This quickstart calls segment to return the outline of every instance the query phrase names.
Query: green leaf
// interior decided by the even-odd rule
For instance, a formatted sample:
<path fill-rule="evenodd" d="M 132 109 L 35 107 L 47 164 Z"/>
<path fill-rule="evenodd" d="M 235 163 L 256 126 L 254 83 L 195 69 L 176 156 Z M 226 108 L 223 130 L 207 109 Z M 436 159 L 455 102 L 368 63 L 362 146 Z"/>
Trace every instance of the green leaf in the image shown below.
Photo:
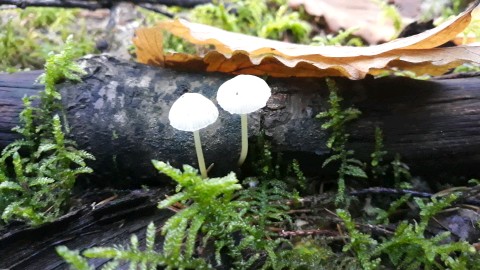
<path fill-rule="evenodd" d="M 29 184 L 30 187 L 36 186 L 41 185 L 39 186 L 46 185 L 50 184 L 54 182 L 55 182 L 55 180 L 51 178 L 47 177 L 39 177 L 37 178 L 36 178 L 32 181 Z"/>
<path fill-rule="evenodd" d="M 89 167 L 81 167 L 71 170 L 72 174 L 72 175 L 85 174 L 93 173 L 93 169 L 92 169 Z"/>
<path fill-rule="evenodd" d="M 102 266 L 101 270 L 115 270 L 119 268 L 120 262 L 116 260 L 112 261 L 111 261 L 106 264 Z"/>
<path fill-rule="evenodd" d="M 157 207 L 161 209 L 166 208 L 178 202 L 188 199 L 188 194 L 184 193 L 185 192 L 180 192 L 163 200 L 160 202 L 159 202 Z"/>
<path fill-rule="evenodd" d="M 88 152 L 84 150 L 76 150 L 76 154 L 81 157 L 85 159 L 95 160 L 95 157 L 91 154 Z"/>
<path fill-rule="evenodd" d="M 82 156 L 78 155 L 77 153 L 72 151 L 73 152 L 65 152 L 63 153 L 66 158 L 73 162 L 82 167 L 85 167 L 86 165 L 86 164 Z"/>
<path fill-rule="evenodd" d="M 183 241 L 188 224 L 188 219 L 184 218 L 180 218 L 180 216 L 176 215 L 168 220 L 166 224 L 171 221 L 166 232 L 164 244 L 164 251 L 165 255 L 176 261 L 181 261 L 181 252 Z M 186 213 L 191 208 L 188 208 L 180 211 Z"/>
<path fill-rule="evenodd" d="M 119 258 L 121 255 L 121 250 L 111 247 L 96 247 L 85 250 L 82 254 L 86 257 L 91 258 L 106 258 L 110 259 Z"/>
<path fill-rule="evenodd" d="M 155 240 L 156 232 L 156 228 L 153 222 L 150 222 L 147 228 L 146 233 L 146 248 L 145 250 L 150 252 L 153 251 L 154 251 Z"/>
<path fill-rule="evenodd" d="M 358 165 L 360 167 L 364 167 L 364 163 L 359 160 L 355 158 L 349 158 L 348 157 L 347 162 L 354 165 Z M 350 153 L 347 154 L 349 155 L 353 155 L 354 153 L 352 152 Z"/>
<path fill-rule="evenodd" d="M 139 241 L 137 235 L 133 234 L 132 234 L 130 238 L 130 249 L 131 251 L 139 253 Z"/>
<path fill-rule="evenodd" d="M 8 180 L 8 178 L 1 169 L 2 169 L 0 165 L 0 183 Z"/>
<path fill-rule="evenodd" d="M 16 216 L 30 221 L 31 224 L 36 225 L 42 224 L 45 221 L 42 215 L 36 212 L 35 211 L 32 206 L 22 206 L 23 201 L 16 201 L 7 206 L 4 210 L 1 217 L 6 222 L 10 221 L 12 218 Z"/>
<path fill-rule="evenodd" d="M 184 172 L 183 174 L 180 170 L 173 167 L 169 164 L 161 161 L 153 160 L 152 161 L 152 162 L 155 168 L 164 174 L 168 176 L 178 183 L 183 186 L 187 186 L 191 184 L 190 183 L 195 181 L 195 177 L 202 179 L 201 178 L 201 177 L 196 174 L 197 173 L 193 174 L 189 171 L 188 172 L 185 170 L 189 170 L 189 166 L 184 166 Z"/>
<path fill-rule="evenodd" d="M 16 176 L 17 179 L 22 182 L 25 182 L 25 178 L 23 172 L 23 165 L 22 160 L 18 152 L 15 152 L 13 155 L 13 161 L 14 169 Z"/>
<path fill-rule="evenodd" d="M 7 158 L 13 156 L 14 154 L 14 153 L 18 152 L 20 148 L 26 144 L 26 142 L 22 140 L 21 140 L 10 144 L 2 150 L 1 158 L 0 159 L 0 163 L 4 163 Z"/>
<path fill-rule="evenodd" d="M 94 268 L 89 266 L 88 261 L 80 255 L 78 251 L 74 251 L 70 250 L 65 246 L 57 246 L 55 249 L 58 255 L 59 255 L 68 263 L 73 267 L 78 270 L 93 270 Z"/>
<path fill-rule="evenodd" d="M 193 217 L 193 218 L 187 233 L 187 238 L 185 242 L 185 257 L 189 258 L 193 256 L 194 252 L 195 245 L 197 238 L 198 233 L 204 222 L 206 218 L 204 215 L 197 215 Z"/>
<path fill-rule="evenodd" d="M 357 166 L 353 165 L 346 165 L 345 168 L 345 174 L 348 175 L 355 177 L 365 178 L 369 178 L 368 177 L 363 169 Z"/>
<path fill-rule="evenodd" d="M 56 148 L 56 144 L 50 143 L 44 143 L 39 146 L 35 154 L 37 156 L 35 157 L 40 157 L 41 154 L 48 151 L 52 150 Z"/>
<path fill-rule="evenodd" d="M 20 191 L 20 192 L 24 191 L 22 187 L 18 184 L 14 182 L 10 181 L 5 181 L 0 183 L 0 190 L 13 190 Z"/>
<path fill-rule="evenodd" d="M 324 167 L 328 165 L 330 163 L 334 161 L 341 160 L 342 156 L 341 154 L 335 154 L 333 155 L 332 155 L 323 162 L 322 167 Z"/>
<path fill-rule="evenodd" d="M 60 149 L 64 147 L 64 134 L 62 130 L 62 126 L 59 115 L 57 114 L 53 117 L 52 121 L 52 125 L 53 129 L 52 133 L 55 139 L 55 141 L 58 149 L 59 148 Z"/>

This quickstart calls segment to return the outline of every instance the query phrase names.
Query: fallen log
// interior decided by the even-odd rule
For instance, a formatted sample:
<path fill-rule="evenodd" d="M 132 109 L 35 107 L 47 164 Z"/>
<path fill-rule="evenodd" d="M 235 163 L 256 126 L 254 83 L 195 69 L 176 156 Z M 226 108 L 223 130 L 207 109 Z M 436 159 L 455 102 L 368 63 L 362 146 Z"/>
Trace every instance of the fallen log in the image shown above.
<path fill-rule="evenodd" d="M 29 71 L 25 72 L 22 72 L 10 74 L 4 74 L 0 73 L 0 149 L 2 149 L 9 143 L 18 138 L 16 133 L 12 132 L 12 128 L 18 125 L 18 117 L 20 112 L 23 108 L 22 98 L 25 96 L 37 95 L 39 91 L 43 90 L 43 86 L 35 83 L 36 78 L 43 72 L 41 71 Z"/>
<path fill-rule="evenodd" d="M 176 130 L 168 125 L 168 109 L 174 101 L 185 92 L 199 92 L 215 101 L 215 95 L 219 85 L 232 76 L 228 74 L 184 72 L 121 61 L 107 56 L 96 56 L 80 61 L 88 73 L 81 83 L 66 82 L 59 85 L 71 132 L 70 136 L 78 142 L 80 148 L 85 149 L 95 155 L 97 160 L 90 165 L 97 171 L 92 178 L 101 180 L 98 184 L 124 180 L 131 183 L 145 183 L 154 178 L 157 174 L 151 165 L 151 159 L 168 161 L 173 165 L 191 164 L 197 166 L 192 134 Z M 421 81 L 404 78 L 365 79 L 360 81 L 337 79 L 341 94 L 345 99 L 345 106 L 353 105 L 362 111 L 361 117 L 350 125 L 350 147 L 362 158 L 368 159 L 374 147 L 374 130 L 376 125 L 383 129 L 386 149 L 392 154 L 399 152 L 415 173 L 427 173 L 434 178 L 442 174 L 475 177 L 480 175 L 477 168 L 480 163 L 480 77 L 441 80 Z M 314 119 L 318 113 L 328 108 L 328 90 L 323 79 L 305 79 L 291 78 L 285 79 L 267 78 L 274 93 L 265 108 L 249 116 L 250 140 L 263 132 L 272 143 L 273 150 L 283 152 L 287 158 L 297 158 L 305 171 L 310 174 L 319 174 L 321 161 L 330 154 L 325 144 L 329 134 L 320 127 L 324 120 Z M 200 131 L 207 163 L 215 163 L 210 175 L 222 175 L 234 169 L 240 149 L 240 118 L 220 109 L 220 117 L 214 124 Z M 32 84 L 34 71 L 12 75 L 0 75 L 0 149 L 15 137 L 10 130 L 18 121 L 17 115 L 21 108 L 20 96 L 37 92 L 40 88 Z"/>
<path fill-rule="evenodd" d="M 48 270 L 69 269 L 67 263 L 56 254 L 55 247 L 63 245 L 70 249 L 81 251 L 94 247 L 101 247 L 128 246 L 132 235 L 137 235 L 140 249 L 145 246 L 145 229 L 150 222 L 154 223 L 157 228 L 161 228 L 168 218 L 176 212 L 170 210 L 157 208 L 158 201 L 172 192 L 162 189 L 152 189 L 150 190 L 114 191 L 105 190 L 85 192 L 82 197 L 77 198 L 76 206 L 67 214 L 54 221 L 36 227 L 14 224 L 0 229 L 0 269 L 19 270 L 32 270 L 41 269 Z M 435 235 L 448 231 L 452 234 L 447 241 L 456 241 L 463 240 L 472 243 L 476 243 L 480 234 L 475 225 L 480 219 L 480 215 L 474 210 L 465 206 L 466 200 L 456 203 L 449 211 L 444 211 L 435 217 L 435 222 L 431 222 L 428 227 L 427 232 Z M 323 221 L 321 230 L 310 230 L 278 231 L 280 237 L 294 236 L 297 240 L 305 236 L 302 232 L 311 232 L 318 231 L 325 234 L 337 236 L 337 229 L 341 222 L 330 217 Z M 327 208 L 326 198 L 334 195 L 327 193 L 310 197 L 303 197 L 298 210 L 316 209 L 328 217 L 331 213 Z M 359 229 L 363 232 L 382 237 L 389 237 L 393 232 L 391 226 L 396 226 L 394 222 L 388 227 L 360 223 Z M 385 195 L 386 190 L 368 189 L 350 193 L 353 197 L 366 194 Z M 106 259 L 90 259 L 89 263 L 92 269 L 101 269 L 110 260 Z M 156 240 L 155 251 L 162 252 L 163 237 L 158 233 Z M 213 250 L 202 248 L 203 258 L 208 259 L 213 257 Z M 123 270 L 129 269 L 129 263 L 125 261 L 115 269 Z M 304 219 L 309 220 L 309 211 L 296 212 Z M 429 197 L 433 194 L 408 193 L 415 197 Z M 405 194 L 398 194 L 403 190 L 390 190 L 400 196 Z M 315 213 L 312 223 L 317 222 L 318 215 Z M 231 269 L 231 267 L 225 266 L 215 269 Z"/>
<path fill-rule="evenodd" d="M 12 226 L 0 229 L 0 269 L 22 270 L 39 269 L 69 269 L 68 264 L 54 251 L 57 246 L 65 245 L 70 249 L 77 249 L 82 250 L 96 246 L 126 246 L 130 244 L 131 235 L 136 234 L 141 246 L 145 246 L 145 228 L 151 221 L 159 228 L 172 215 L 172 211 L 157 208 L 158 200 L 164 197 L 166 190 L 156 190 L 146 191 L 138 190 L 123 194 L 116 192 L 103 191 L 97 194 L 93 192 L 85 194 L 84 198 L 79 198 L 79 205 L 69 213 L 54 221 L 38 227 Z M 95 269 L 100 269 L 109 260 L 105 259 L 90 260 L 91 266 Z M 128 263 L 121 265 L 116 269 L 128 269 Z M 161 237 L 157 237 L 157 242 L 161 244 Z"/>

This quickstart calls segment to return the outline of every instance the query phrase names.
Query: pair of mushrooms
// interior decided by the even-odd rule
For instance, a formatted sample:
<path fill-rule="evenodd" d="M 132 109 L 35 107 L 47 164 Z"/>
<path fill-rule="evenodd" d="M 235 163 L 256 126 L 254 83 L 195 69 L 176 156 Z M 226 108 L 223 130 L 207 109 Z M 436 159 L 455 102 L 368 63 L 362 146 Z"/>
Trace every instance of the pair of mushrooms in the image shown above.
<path fill-rule="evenodd" d="M 267 83 L 261 78 L 251 75 L 239 75 L 227 81 L 220 86 L 217 93 L 217 100 L 219 105 L 225 110 L 232 114 L 241 114 L 241 131 L 242 143 L 241 152 L 238 164 L 240 167 L 246 159 L 248 148 L 247 114 L 264 107 L 271 94 L 271 90 Z M 217 108 L 212 101 L 200 94 L 196 93 L 185 93 L 177 100 L 173 104 L 169 112 L 169 119 L 171 126 L 178 130 L 194 132 L 194 142 L 200 171 L 203 178 L 207 178 L 207 173 L 200 139 L 199 130 L 208 126 L 216 121 L 219 113 Z"/>

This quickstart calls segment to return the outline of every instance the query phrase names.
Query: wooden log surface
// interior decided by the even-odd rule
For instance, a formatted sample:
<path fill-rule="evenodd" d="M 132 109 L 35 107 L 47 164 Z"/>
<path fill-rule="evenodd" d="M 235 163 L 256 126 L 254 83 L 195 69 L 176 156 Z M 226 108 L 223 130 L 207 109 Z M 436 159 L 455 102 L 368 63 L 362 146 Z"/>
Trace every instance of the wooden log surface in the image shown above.
<path fill-rule="evenodd" d="M 145 246 L 145 229 L 150 222 L 154 222 L 158 230 L 174 212 L 166 209 L 161 210 L 156 207 L 159 200 L 165 198 L 165 194 L 172 194 L 164 189 L 122 191 L 97 191 L 83 193 L 81 197 L 77 199 L 76 205 L 69 213 L 55 221 L 34 228 L 16 224 L 0 229 L 0 269 L 19 270 L 58 270 L 69 269 L 68 265 L 55 253 L 55 247 L 62 245 L 74 250 L 83 251 L 88 248 L 99 247 L 126 246 L 130 244 L 131 235 L 135 234 L 139 240 L 140 250 Z M 470 208 L 465 208 L 465 202 L 459 202 L 458 207 L 453 207 L 448 211 L 444 211 L 435 217 L 435 222 L 431 222 L 427 230 L 428 234 L 436 235 L 448 231 L 452 234 L 448 240 L 455 241 L 463 240 L 473 243 L 479 242 L 480 232 L 475 225 L 480 219 L 480 214 Z M 325 193 L 317 196 L 303 198 L 302 209 L 326 209 L 325 198 L 332 195 Z M 322 222 L 323 231 L 329 231 L 335 235 L 338 229 L 336 222 L 328 218 Z M 105 259 L 90 259 L 89 264 L 94 269 L 100 269 L 109 261 Z M 377 235 L 385 236 L 385 229 L 376 232 L 371 229 L 376 226 L 360 226 L 359 229 Z M 156 236 L 156 243 L 155 250 L 161 251 L 163 237 L 159 232 Z M 205 259 L 213 259 L 213 250 L 208 248 L 201 250 Z M 130 269 L 128 262 L 124 262 L 115 269 L 122 270 Z M 302 211 L 302 219 L 309 219 L 306 213 Z M 215 269 L 232 269 L 227 265 Z M 311 224 L 317 222 L 313 219 Z"/>
<path fill-rule="evenodd" d="M 38 94 L 43 88 L 43 86 L 35 83 L 36 78 L 43 72 L 41 71 L 29 71 L 25 72 L 22 72 L 10 74 L 4 74 L 0 73 L 0 149 L 2 149 L 9 143 L 18 138 L 17 134 L 10 130 L 18 124 L 18 117 L 20 112 L 23 108 L 22 98 L 26 95 L 28 96 Z"/>
<path fill-rule="evenodd" d="M 68 265 L 56 254 L 55 247 L 64 245 L 71 249 L 82 250 L 96 246 L 109 247 L 116 245 L 126 246 L 130 244 L 130 238 L 132 234 L 137 235 L 141 247 L 145 247 L 145 228 L 151 221 L 159 228 L 173 213 L 172 211 L 157 209 L 157 202 L 164 197 L 165 191 L 155 190 L 150 191 L 138 190 L 129 193 L 121 194 L 117 192 L 105 191 L 97 194 L 89 193 L 79 200 L 78 206 L 66 215 L 53 222 L 36 227 L 30 227 L 14 225 L 0 230 L 0 269 L 19 270 L 33 270 L 37 269 L 52 270 L 69 269 Z M 99 270 L 109 260 L 103 259 L 90 260 L 90 265 Z M 129 269 L 128 263 L 121 265 L 116 269 Z M 160 245 L 163 238 L 158 234 L 156 243 Z"/>
<path fill-rule="evenodd" d="M 226 80 L 234 76 L 229 74 L 185 72 L 122 61 L 106 56 L 95 56 L 80 61 L 88 73 L 81 83 L 66 82 L 59 85 L 73 138 L 78 142 L 80 148 L 88 150 L 98 159 L 90 164 L 97 171 L 91 178 L 95 184 L 107 183 L 109 180 L 142 183 L 157 176 L 151 164 L 152 159 L 168 161 L 177 167 L 183 164 L 197 165 L 192 133 L 174 130 L 168 123 L 168 110 L 172 103 L 185 92 L 199 92 L 215 101 L 216 90 Z M 422 81 L 405 78 L 366 79 L 359 81 L 337 80 L 345 106 L 353 105 L 362 111 L 361 117 L 350 125 L 351 139 L 350 147 L 361 157 L 368 159 L 374 147 L 374 129 L 376 125 L 384 129 L 385 145 L 392 155 L 398 152 L 416 173 L 459 175 L 470 177 L 479 177 L 480 150 L 480 77 Z M 315 115 L 328 108 L 328 90 L 323 79 L 267 78 L 274 93 L 264 109 L 249 115 L 250 139 L 263 132 L 272 143 L 274 151 L 281 151 L 289 158 L 297 158 L 305 171 L 314 174 L 319 172 L 322 160 L 330 154 L 325 144 L 329 134 L 320 127 L 324 120 L 315 119 Z M 240 150 L 240 116 L 231 115 L 220 109 L 220 116 L 216 123 L 202 130 L 201 134 L 206 161 L 215 164 L 209 175 L 218 176 L 234 169 Z M 17 115 L 21 108 L 20 98 L 24 95 L 34 93 L 41 88 L 32 84 L 36 72 L 29 72 L 12 75 L 0 74 L 0 149 L 14 138 L 10 130 L 18 121 Z"/>

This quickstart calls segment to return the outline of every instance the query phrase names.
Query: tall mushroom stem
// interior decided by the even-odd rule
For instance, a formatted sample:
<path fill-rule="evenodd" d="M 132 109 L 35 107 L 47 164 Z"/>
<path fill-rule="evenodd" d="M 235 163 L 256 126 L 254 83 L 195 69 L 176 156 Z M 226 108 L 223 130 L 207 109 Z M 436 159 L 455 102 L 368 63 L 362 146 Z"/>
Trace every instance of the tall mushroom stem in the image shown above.
<path fill-rule="evenodd" d="M 207 178 L 207 171 L 206 169 L 204 157 L 202 149 L 201 141 L 200 137 L 199 130 L 197 130 L 193 132 L 194 134 L 194 140 L 198 163 L 202 178 Z"/>
<path fill-rule="evenodd" d="M 242 142 L 240 158 L 239 157 L 238 165 L 240 168 L 244 162 L 247 156 L 248 150 L 248 129 L 247 118 L 247 114 L 241 114 L 241 132 Z"/>

